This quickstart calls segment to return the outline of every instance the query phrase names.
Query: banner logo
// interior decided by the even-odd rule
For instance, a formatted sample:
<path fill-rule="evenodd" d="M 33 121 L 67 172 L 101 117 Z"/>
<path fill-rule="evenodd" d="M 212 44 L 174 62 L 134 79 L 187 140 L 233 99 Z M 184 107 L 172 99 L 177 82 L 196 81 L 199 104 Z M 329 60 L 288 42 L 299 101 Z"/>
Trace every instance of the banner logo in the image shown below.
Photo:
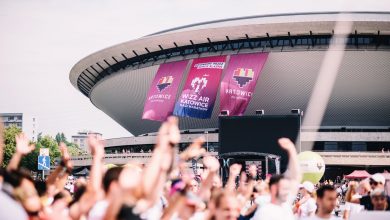
<path fill-rule="evenodd" d="M 195 69 L 202 69 L 206 68 L 211 69 L 223 69 L 225 64 L 225 62 L 208 62 L 204 63 L 198 63 L 193 66 L 197 68 Z"/>
<path fill-rule="evenodd" d="M 255 91 L 257 82 L 262 69 L 268 57 L 268 53 L 253 53 L 249 54 L 239 54 L 230 56 L 229 63 L 225 72 L 226 72 L 220 86 L 220 111 L 224 110 L 228 110 L 230 115 L 235 116 L 239 116 L 244 114 L 247 107 Z"/>
<path fill-rule="evenodd" d="M 195 93 L 198 94 L 207 86 L 207 82 L 208 82 L 206 78 L 204 77 L 201 78 L 197 77 L 193 79 L 191 83 L 191 86 Z"/>
<path fill-rule="evenodd" d="M 145 100 L 144 109 L 142 119 L 145 119 L 159 121 L 165 121 L 168 116 L 172 115 L 175 103 L 175 99 L 179 86 L 181 80 L 184 72 L 188 65 L 188 61 L 182 61 L 166 63 L 161 64 L 150 85 L 150 87 Z"/>
<path fill-rule="evenodd" d="M 226 56 L 215 56 L 213 57 L 207 57 L 194 59 L 187 75 L 186 81 L 183 87 L 182 92 L 176 103 L 173 114 L 178 116 L 199 118 L 203 119 L 210 118 L 212 113 L 218 90 L 221 76 L 224 64 L 225 64 Z"/>
<path fill-rule="evenodd" d="M 161 92 L 165 89 L 169 87 L 172 83 L 174 79 L 172 76 L 163 76 L 165 77 L 161 77 L 158 82 L 156 86 L 157 86 L 158 91 Z"/>
<path fill-rule="evenodd" d="M 246 85 L 251 81 L 252 81 L 254 76 L 254 72 L 252 69 L 242 68 L 237 68 L 235 71 L 234 69 L 233 78 L 239 86 L 241 88 L 242 88 Z"/>

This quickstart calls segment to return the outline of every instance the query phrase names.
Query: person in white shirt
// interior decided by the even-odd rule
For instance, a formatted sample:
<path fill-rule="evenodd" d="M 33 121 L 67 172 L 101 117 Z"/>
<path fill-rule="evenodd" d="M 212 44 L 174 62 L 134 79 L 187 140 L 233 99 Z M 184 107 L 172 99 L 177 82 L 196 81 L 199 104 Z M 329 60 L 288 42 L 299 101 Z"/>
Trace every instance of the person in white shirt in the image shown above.
<path fill-rule="evenodd" d="M 271 197 L 271 202 L 263 206 L 256 211 L 252 219 L 255 220 L 263 219 L 272 220 L 291 220 L 295 219 L 294 215 L 292 211 L 292 204 L 296 196 L 298 190 L 298 186 L 302 176 L 299 165 L 295 146 L 289 139 L 285 138 L 281 138 L 278 142 L 283 149 L 287 151 L 289 158 L 289 162 L 287 171 L 282 175 L 275 175 L 271 177 L 269 182 L 269 186 Z"/>
<path fill-rule="evenodd" d="M 88 220 L 100 220 L 104 219 L 106 212 L 107 209 L 109 205 L 109 201 L 112 199 L 114 193 L 112 193 L 114 189 L 114 188 L 118 186 L 119 177 L 123 169 L 123 167 L 114 167 L 112 168 L 108 169 L 103 178 L 103 188 L 105 192 L 105 197 L 104 199 L 97 202 L 95 204 L 91 209 L 89 212 L 88 216 Z"/>
<path fill-rule="evenodd" d="M 337 193 L 334 187 L 330 185 L 323 185 L 316 191 L 317 197 L 316 201 L 318 206 L 316 214 L 313 216 L 301 219 L 310 220 L 340 220 L 342 219 L 331 214 L 336 207 L 337 203 Z"/>
<path fill-rule="evenodd" d="M 299 209 L 298 207 L 297 213 L 299 217 L 305 217 L 314 216 L 317 208 L 316 202 L 313 195 L 315 189 L 313 183 L 309 182 L 310 181 L 306 181 L 304 182 L 303 182 L 300 188 L 300 191 L 302 195 L 302 197 L 298 203 L 299 205 Z"/>
<path fill-rule="evenodd" d="M 358 183 L 353 181 L 352 180 L 349 184 L 348 190 L 345 197 L 346 202 L 344 211 L 343 216 L 344 219 L 349 219 L 349 217 L 351 214 L 352 213 L 357 213 L 361 212 L 364 208 L 365 207 L 359 204 L 353 203 L 351 201 L 359 199 L 362 197 L 358 192 Z"/>

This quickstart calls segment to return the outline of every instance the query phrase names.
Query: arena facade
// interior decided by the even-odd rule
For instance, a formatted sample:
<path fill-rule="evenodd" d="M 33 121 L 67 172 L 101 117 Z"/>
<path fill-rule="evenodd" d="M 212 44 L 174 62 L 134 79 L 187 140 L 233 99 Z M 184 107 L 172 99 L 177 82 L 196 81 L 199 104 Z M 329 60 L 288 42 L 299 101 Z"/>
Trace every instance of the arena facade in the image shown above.
<path fill-rule="evenodd" d="M 345 54 L 320 128 L 310 126 L 302 127 L 301 134 L 302 148 L 305 149 L 305 142 L 315 141 L 314 150 L 333 156 L 333 165 L 358 166 L 390 166 L 390 152 L 387 156 L 380 154 L 390 149 L 390 12 L 324 12 L 322 13 L 307 13 L 264 15 L 226 19 L 183 26 L 155 33 L 98 51 L 80 60 L 72 69 L 69 76 L 71 83 L 97 107 L 135 136 L 108 140 L 106 152 L 120 154 L 132 152 L 147 152 L 152 148 L 160 122 L 142 119 L 145 100 L 152 81 L 160 65 L 166 63 L 203 57 L 263 52 L 268 52 L 268 58 L 263 68 L 252 98 L 244 115 L 254 115 L 257 110 L 264 110 L 266 115 L 291 114 L 291 109 L 300 109 L 305 112 L 322 61 L 330 43 L 346 44 Z M 199 119 L 187 117 L 180 118 L 180 128 L 183 133 L 182 148 L 198 136 L 203 134 L 207 140 L 206 147 L 211 151 L 218 151 L 218 117 L 220 113 L 218 92 L 211 119 Z M 344 15 L 340 23 L 353 21 L 353 27 L 347 38 L 340 38 L 334 34 L 335 23 L 340 15 Z M 388 158 L 379 164 L 373 161 L 364 161 L 364 153 Z M 357 154 L 347 165 L 342 158 Z M 178 91 L 183 88 L 186 75 L 184 75 Z M 310 139 L 310 132 L 316 132 L 315 140 Z"/>

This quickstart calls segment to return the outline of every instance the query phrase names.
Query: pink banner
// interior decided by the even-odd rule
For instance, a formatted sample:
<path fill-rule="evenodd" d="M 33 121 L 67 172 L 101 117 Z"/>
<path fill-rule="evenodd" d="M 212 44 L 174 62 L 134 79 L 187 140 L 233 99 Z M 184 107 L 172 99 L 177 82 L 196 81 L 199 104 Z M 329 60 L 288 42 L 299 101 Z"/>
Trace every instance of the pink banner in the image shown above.
<path fill-rule="evenodd" d="M 181 95 L 176 104 L 174 114 L 179 116 L 201 118 L 210 118 L 216 98 L 222 72 L 224 68 L 226 56 L 217 56 L 215 57 L 210 57 L 194 59 Z"/>
<path fill-rule="evenodd" d="M 168 116 L 172 115 L 176 97 L 177 91 L 181 81 L 182 77 L 187 65 L 188 61 L 181 61 L 161 64 L 157 72 L 149 90 L 145 103 L 144 108 L 144 112 L 142 118 L 145 119 L 160 121 L 164 121 Z"/>
<path fill-rule="evenodd" d="M 263 67 L 268 57 L 268 53 L 255 53 L 251 54 L 246 54 L 232 55 L 228 64 L 227 70 L 225 71 L 225 75 L 222 81 L 220 91 L 220 112 L 225 110 L 229 111 L 229 115 L 236 116 L 242 115 L 245 111 L 250 101 L 256 86 L 258 78 Z"/>

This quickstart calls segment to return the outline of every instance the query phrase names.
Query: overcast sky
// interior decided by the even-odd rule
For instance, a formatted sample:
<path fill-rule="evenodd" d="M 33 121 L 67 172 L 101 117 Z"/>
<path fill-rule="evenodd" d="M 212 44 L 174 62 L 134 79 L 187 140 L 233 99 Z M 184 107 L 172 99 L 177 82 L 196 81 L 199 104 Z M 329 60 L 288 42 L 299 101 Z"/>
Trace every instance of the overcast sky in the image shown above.
<path fill-rule="evenodd" d="M 131 134 L 102 112 L 93 106 L 90 101 L 73 87 L 69 80 L 69 72 L 73 65 L 84 57 L 94 52 L 110 46 L 162 30 L 178 26 L 205 21 L 234 17 L 267 14 L 294 12 L 331 11 L 390 11 L 390 0 L 376 0 L 372 1 L 352 0 L 340 6 L 339 0 L 258 0 L 254 1 L 238 0 L 233 1 L 225 0 L 196 0 L 192 1 L 180 0 L 145 0 L 141 1 L 115 0 L 0 0 L 0 112 L 19 112 L 24 113 L 24 129 L 27 133 L 31 133 L 32 123 L 32 117 L 36 117 L 38 124 L 38 131 L 44 134 L 54 135 L 60 131 L 64 131 L 68 138 L 80 130 L 92 130 L 100 132 L 107 138 L 130 136 Z"/>

